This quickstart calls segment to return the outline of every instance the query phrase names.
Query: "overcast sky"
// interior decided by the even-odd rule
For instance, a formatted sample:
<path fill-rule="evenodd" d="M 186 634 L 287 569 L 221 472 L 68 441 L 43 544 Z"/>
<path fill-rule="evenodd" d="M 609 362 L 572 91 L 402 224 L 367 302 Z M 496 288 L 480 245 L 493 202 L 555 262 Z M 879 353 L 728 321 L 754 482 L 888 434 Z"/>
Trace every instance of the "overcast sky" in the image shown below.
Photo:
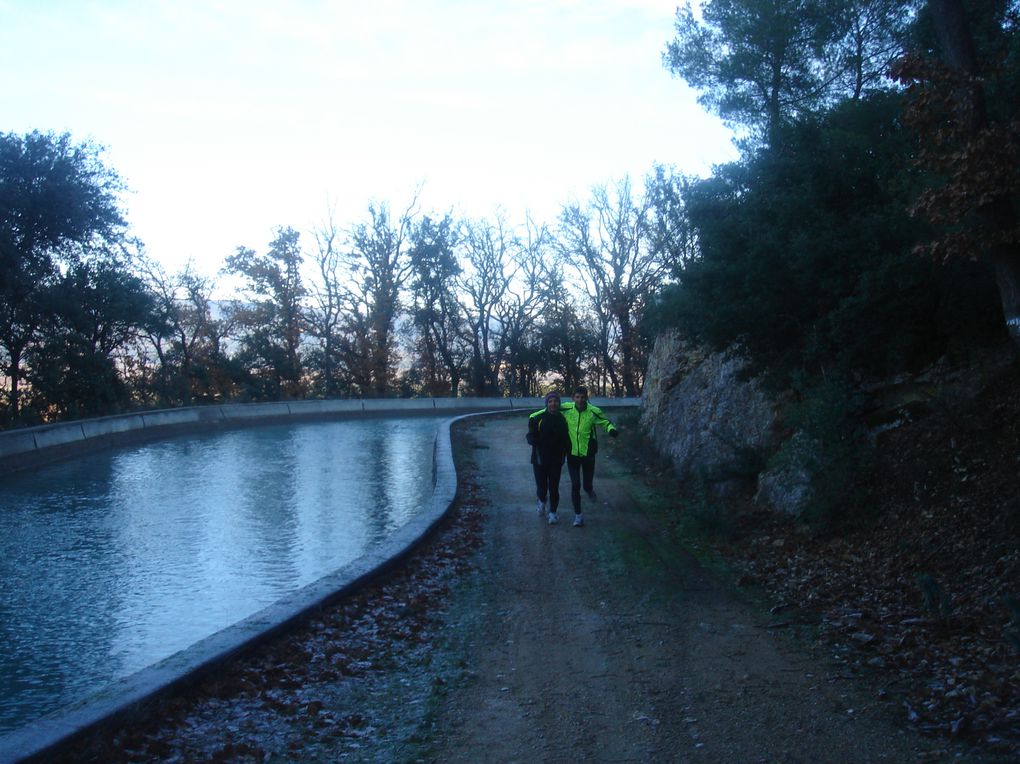
<path fill-rule="evenodd" d="M 91 139 L 107 147 L 106 161 L 123 176 L 131 190 L 125 204 L 134 230 L 152 255 L 175 270 L 191 258 L 210 274 L 241 244 L 263 252 L 278 225 L 308 232 L 332 210 L 341 226 L 363 219 L 370 200 L 402 208 L 420 183 L 424 210 L 490 218 L 500 206 L 515 223 L 529 210 L 537 220 L 552 223 L 561 204 L 586 197 L 592 185 L 629 175 L 637 182 L 657 161 L 697 175 L 737 156 L 727 131 L 698 107 L 693 94 L 663 68 L 660 55 L 673 34 L 674 0 L 157 0 L 0 0 L 0 62 L 6 83 L 0 103 L 0 132 L 69 131 L 76 140 Z"/>

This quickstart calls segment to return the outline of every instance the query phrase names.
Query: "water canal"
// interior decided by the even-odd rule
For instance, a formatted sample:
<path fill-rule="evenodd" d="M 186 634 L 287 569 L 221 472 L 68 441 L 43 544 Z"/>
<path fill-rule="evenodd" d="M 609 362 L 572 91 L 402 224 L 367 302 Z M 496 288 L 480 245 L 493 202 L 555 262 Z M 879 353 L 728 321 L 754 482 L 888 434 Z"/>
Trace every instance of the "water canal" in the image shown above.
<path fill-rule="evenodd" d="M 188 436 L 94 454 L 5 477 L 0 485 L 0 734 L 8 732 L 156 662 L 245 617 L 361 556 L 426 506 L 431 495 L 433 442 L 441 420 L 436 416 L 282 424 Z"/>

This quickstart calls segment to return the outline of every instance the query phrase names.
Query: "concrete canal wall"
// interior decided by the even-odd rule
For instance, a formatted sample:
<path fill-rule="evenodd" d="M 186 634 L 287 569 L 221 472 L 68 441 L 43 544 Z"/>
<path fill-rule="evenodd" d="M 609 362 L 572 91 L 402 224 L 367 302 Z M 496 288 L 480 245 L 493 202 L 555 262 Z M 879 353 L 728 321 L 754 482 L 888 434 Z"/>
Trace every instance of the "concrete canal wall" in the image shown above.
<path fill-rule="evenodd" d="M 527 411 L 535 410 L 544 406 L 541 398 L 412 398 L 408 399 L 364 399 L 312 400 L 192 407 L 150 411 L 21 429 L 0 433 L 0 474 L 86 453 L 99 449 L 168 437 L 184 433 L 294 421 L 324 420 L 370 416 L 456 415 L 469 413 Z M 598 398 L 591 401 L 600 406 L 636 406 L 640 399 L 618 399 Z"/>

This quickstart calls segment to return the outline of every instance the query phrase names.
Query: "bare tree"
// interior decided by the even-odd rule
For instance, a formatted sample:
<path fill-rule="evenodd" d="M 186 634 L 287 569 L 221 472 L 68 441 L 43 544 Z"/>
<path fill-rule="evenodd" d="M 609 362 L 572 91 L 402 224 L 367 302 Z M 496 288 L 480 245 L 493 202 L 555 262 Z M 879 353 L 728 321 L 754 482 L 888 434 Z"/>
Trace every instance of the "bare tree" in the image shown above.
<path fill-rule="evenodd" d="M 505 355 L 507 338 L 499 316 L 500 304 L 507 292 L 514 274 L 512 263 L 512 251 L 515 246 L 514 236 L 501 213 L 493 224 L 483 219 L 466 224 L 465 250 L 466 268 L 460 282 L 460 288 L 465 297 L 465 309 L 467 316 L 467 338 L 471 348 L 470 383 L 473 394 L 480 396 L 496 395 L 499 391 L 499 369 Z"/>
<path fill-rule="evenodd" d="M 575 296 L 567 289 L 562 272 L 554 271 L 548 275 L 543 311 L 539 321 L 539 329 L 543 359 L 542 370 L 556 375 L 563 390 L 569 392 L 585 381 L 599 393 L 604 391 L 594 382 L 598 376 L 597 369 L 590 363 L 593 355 L 598 359 L 602 355 L 595 352 L 595 338 L 577 305 Z"/>
<path fill-rule="evenodd" d="M 663 250 L 658 244 L 651 193 L 638 197 L 633 193 L 629 179 L 625 178 L 610 187 L 596 186 L 587 205 L 571 204 L 562 209 L 558 234 L 558 245 L 561 256 L 576 271 L 577 279 L 574 283 L 587 296 L 593 310 L 599 318 L 602 361 L 613 386 L 614 394 L 638 395 L 640 391 L 639 349 L 636 345 L 636 322 L 648 297 L 678 269 L 677 251 Z"/>
<path fill-rule="evenodd" d="M 160 320 L 159 325 L 145 334 L 158 359 L 159 395 L 167 403 L 179 403 L 189 406 L 193 401 L 195 358 L 204 352 L 208 356 L 217 334 L 211 308 L 211 296 L 213 281 L 196 273 L 194 263 L 189 261 L 181 271 L 170 276 L 162 266 L 148 259 L 141 265 L 143 277 L 156 298 L 156 307 Z"/>
<path fill-rule="evenodd" d="M 462 271 L 455 252 L 459 242 L 459 224 L 447 215 L 437 221 L 427 216 L 413 228 L 413 246 L 410 254 L 412 266 L 411 290 L 412 294 L 411 320 L 415 358 L 412 371 L 421 377 L 421 385 L 430 394 L 456 396 L 467 370 L 470 348 L 465 338 L 464 313 L 456 292 L 456 280 Z"/>
<path fill-rule="evenodd" d="M 309 332 L 319 344 L 314 362 L 318 368 L 322 393 L 327 398 L 336 397 L 339 391 L 338 374 L 339 333 L 343 316 L 341 233 L 331 211 L 324 222 L 313 233 L 316 244 L 316 250 L 312 257 L 315 269 L 315 275 L 308 289 L 312 302 L 307 312 Z"/>
<path fill-rule="evenodd" d="M 368 387 L 364 390 L 378 396 L 388 395 L 392 388 L 396 371 L 395 324 L 401 305 L 401 293 L 410 274 L 410 260 L 407 252 L 412 225 L 418 210 L 418 192 L 395 220 L 391 217 L 388 205 L 371 203 L 368 209 L 368 220 L 355 225 L 349 234 L 349 248 L 343 253 L 342 258 L 348 280 L 342 290 L 345 318 L 349 330 L 358 333 L 347 341 L 345 350 L 350 357 L 367 354 Z"/>
<path fill-rule="evenodd" d="M 506 387 L 512 395 L 527 396 L 533 394 L 535 378 L 542 359 L 540 334 L 538 330 L 538 320 L 545 307 L 550 283 L 549 267 L 547 254 L 553 242 L 547 227 L 536 225 L 529 216 L 525 223 L 526 240 L 516 241 L 511 253 L 511 276 L 502 299 L 497 302 L 495 314 L 502 331 L 503 343 L 506 349 Z"/>

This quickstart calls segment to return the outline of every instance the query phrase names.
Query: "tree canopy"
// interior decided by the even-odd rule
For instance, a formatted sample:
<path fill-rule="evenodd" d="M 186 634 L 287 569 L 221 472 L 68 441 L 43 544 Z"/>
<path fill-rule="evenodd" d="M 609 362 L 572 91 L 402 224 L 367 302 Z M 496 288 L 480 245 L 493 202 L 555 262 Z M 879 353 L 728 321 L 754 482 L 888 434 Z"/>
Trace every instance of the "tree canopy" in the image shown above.
<path fill-rule="evenodd" d="M 38 393 L 41 378 L 54 376 L 52 371 L 43 374 L 39 361 L 53 356 L 41 350 L 78 321 L 91 320 L 91 325 L 81 327 L 92 365 L 112 364 L 111 355 L 126 341 L 124 331 L 95 325 L 96 315 L 89 318 L 83 313 L 98 299 L 114 313 L 123 307 L 113 283 L 125 278 L 126 226 L 118 198 L 124 187 L 118 175 L 102 161 L 102 148 L 91 143 L 74 143 L 69 135 L 33 132 L 26 135 L 0 134 L 0 365 L 7 379 L 3 409 L 9 421 L 22 416 L 21 390 L 24 379 L 24 363 L 29 355 L 36 359 L 33 369 Z M 65 365 L 73 367 L 76 352 L 64 344 Z M 63 408 L 48 397 L 38 406 Z M 132 325 L 143 324 L 149 319 L 143 312 Z"/>
<path fill-rule="evenodd" d="M 684 197 L 699 251 L 658 306 L 660 321 L 672 322 L 717 347 L 741 347 L 760 367 L 787 379 L 794 370 L 822 376 L 836 369 L 855 376 L 893 374 L 931 362 L 952 347 L 1001 335 L 1003 312 L 1010 332 L 1020 331 L 1020 262 L 1015 208 L 1019 186 L 1017 101 L 1016 2 L 992 1 L 965 8 L 958 1 L 818 3 L 712 0 L 703 4 L 700 19 L 689 5 L 678 12 L 677 37 L 667 48 L 665 64 L 702 91 L 702 101 L 761 139 L 745 143 L 743 158 L 690 185 Z M 991 273 L 996 276 L 1002 305 L 996 328 Z M 989 260 L 991 270 L 970 260 Z"/>
<path fill-rule="evenodd" d="M 888 65 L 902 51 L 901 43 L 915 3 L 890 0 L 710 0 L 700 5 L 700 15 L 689 1 L 677 11 L 676 36 L 668 45 L 662 57 L 667 68 L 699 92 L 699 101 L 748 138 L 748 145 L 775 145 L 781 129 L 793 121 L 809 116 L 845 97 L 860 98 L 869 91 L 889 88 Z"/>
<path fill-rule="evenodd" d="M 756 369 L 778 374 L 784 383 L 792 372 L 865 374 L 874 379 L 923 366 L 939 357 L 954 339 L 992 335 L 997 318 L 991 276 L 971 263 L 959 262 L 943 269 L 914 253 L 914 246 L 927 230 L 905 213 L 921 182 L 909 164 L 911 137 L 897 122 L 902 98 L 895 94 L 878 94 L 846 103 L 824 116 L 785 129 L 783 153 L 763 152 L 746 161 L 719 168 L 714 178 L 693 184 L 687 197 L 691 224 L 698 233 L 700 255 L 687 265 L 678 285 L 667 290 L 658 307 L 661 319 L 720 349 L 737 345 L 753 359 Z"/>

